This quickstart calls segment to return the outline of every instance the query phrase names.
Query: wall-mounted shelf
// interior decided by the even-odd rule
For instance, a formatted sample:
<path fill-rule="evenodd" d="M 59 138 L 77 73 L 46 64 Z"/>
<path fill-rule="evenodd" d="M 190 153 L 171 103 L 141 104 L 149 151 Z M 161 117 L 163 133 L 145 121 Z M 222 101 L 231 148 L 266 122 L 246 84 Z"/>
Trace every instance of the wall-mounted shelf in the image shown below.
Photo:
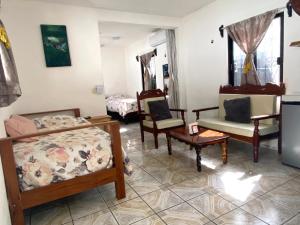
<path fill-rule="evenodd" d="M 289 45 L 292 47 L 300 47 L 300 41 L 295 41 L 297 42 L 293 42 Z"/>

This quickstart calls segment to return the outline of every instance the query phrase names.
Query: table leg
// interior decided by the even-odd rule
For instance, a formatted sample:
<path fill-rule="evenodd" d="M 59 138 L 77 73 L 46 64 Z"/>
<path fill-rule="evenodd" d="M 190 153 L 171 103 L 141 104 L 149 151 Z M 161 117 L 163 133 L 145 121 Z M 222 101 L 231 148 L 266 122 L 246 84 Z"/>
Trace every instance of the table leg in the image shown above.
<path fill-rule="evenodd" d="M 197 146 L 195 146 L 195 148 L 197 156 L 196 160 L 197 162 L 197 168 L 198 172 L 201 172 L 202 168 L 201 170 L 201 147 Z"/>
<path fill-rule="evenodd" d="M 228 155 L 228 141 L 227 139 L 222 143 L 221 144 L 222 152 L 222 156 L 223 164 L 226 164 L 227 163 Z"/>
<path fill-rule="evenodd" d="M 172 155 L 172 149 L 171 142 L 171 138 L 167 133 L 166 135 L 168 150 L 168 154 L 171 155 Z"/>

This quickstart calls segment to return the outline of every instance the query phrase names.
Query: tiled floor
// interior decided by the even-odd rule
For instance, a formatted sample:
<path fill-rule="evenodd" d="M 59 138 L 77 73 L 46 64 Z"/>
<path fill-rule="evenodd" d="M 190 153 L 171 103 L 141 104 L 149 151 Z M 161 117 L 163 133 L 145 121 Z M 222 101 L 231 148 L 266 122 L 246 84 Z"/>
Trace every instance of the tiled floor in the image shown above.
<path fill-rule="evenodd" d="M 27 224 L 36 225 L 127 225 L 131 224 L 138 225 L 199 225 L 228 224 L 251 225 L 271 224 L 300 225 L 300 170 L 282 165 L 276 151 L 266 147 L 261 148 L 260 159 L 259 163 L 252 163 L 252 146 L 243 143 L 231 141 L 229 145 L 229 157 L 227 166 L 222 164 L 220 146 L 209 147 L 203 150 L 203 171 L 199 174 L 196 169 L 195 152 L 190 150 L 188 146 L 176 141 L 172 141 L 173 149 L 173 156 L 168 156 L 165 137 L 160 135 L 158 151 L 154 149 L 153 137 L 147 133 L 145 144 L 140 143 L 139 127 L 134 124 L 122 127 L 122 142 L 129 155 L 136 172 L 130 177 L 126 176 L 126 199 L 116 200 L 113 184 L 105 185 L 91 191 L 35 208 L 27 211 L 26 216 Z"/>

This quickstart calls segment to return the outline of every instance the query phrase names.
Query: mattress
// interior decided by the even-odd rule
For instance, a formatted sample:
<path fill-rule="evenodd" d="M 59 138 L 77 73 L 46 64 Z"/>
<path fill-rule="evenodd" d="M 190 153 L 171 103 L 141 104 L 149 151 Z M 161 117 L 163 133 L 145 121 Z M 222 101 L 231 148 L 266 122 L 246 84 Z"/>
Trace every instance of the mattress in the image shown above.
<path fill-rule="evenodd" d="M 129 96 L 123 95 L 114 95 L 106 98 L 106 104 L 107 110 L 112 112 L 116 112 L 123 117 L 124 117 L 128 114 L 133 112 L 137 112 L 138 111 L 137 100 L 134 98 L 130 98 Z"/>

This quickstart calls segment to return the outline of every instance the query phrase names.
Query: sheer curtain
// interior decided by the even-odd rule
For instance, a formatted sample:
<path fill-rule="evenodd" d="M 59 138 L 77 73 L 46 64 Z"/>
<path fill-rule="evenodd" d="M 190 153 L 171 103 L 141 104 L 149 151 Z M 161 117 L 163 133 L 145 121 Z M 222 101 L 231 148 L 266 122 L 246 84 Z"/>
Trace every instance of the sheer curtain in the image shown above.
<path fill-rule="evenodd" d="M 170 108 L 179 108 L 180 101 L 179 96 L 178 74 L 177 59 L 177 53 L 176 44 L 175 31 L 173 30 L 166 30 L 167 47 L 168 67 L 170 79 L 169 80 L 169 100 L 168 98 Z"/>
<path fill-rule="evenodd" d="M 271 23 L 278 11 L 279 10 L 274 10 L 248 19 L 231 25 L 226 27 L 228 34 L 233 40 L 241 49 L 246 55 L 245 60 L 243 64 L 243 75 L 241 79 L 241 84 L 249 84 L 260 85 L 261 83 L 258 77 L 257 71 L 253 59 L 253 55 L 257 48 L 260 44 L 264 37 Z"/>
<path fill-rule="evenodd" d="M 149 90 L 154 89 L 151 87 L 153 87 L 151 79 L 152 75 L 151 66 L 151 60 L 153 56 L 154 55 L 155 55 L 153 51 L 150 52 L 145 54 L 141 56 L 140 55 L 141 62 L 144 68 L 144 88 L 145 90 Z"/>
<path fill-rule="evenodd" d="M 9 40 L 4 26 L 1 20 L 0 21 L 0 107 L 5 107 L 11 104 L 16 101 L 18 97 L 22 95 L 21 91 L 15 63 L 11 48 L 11 45 Z"/>

